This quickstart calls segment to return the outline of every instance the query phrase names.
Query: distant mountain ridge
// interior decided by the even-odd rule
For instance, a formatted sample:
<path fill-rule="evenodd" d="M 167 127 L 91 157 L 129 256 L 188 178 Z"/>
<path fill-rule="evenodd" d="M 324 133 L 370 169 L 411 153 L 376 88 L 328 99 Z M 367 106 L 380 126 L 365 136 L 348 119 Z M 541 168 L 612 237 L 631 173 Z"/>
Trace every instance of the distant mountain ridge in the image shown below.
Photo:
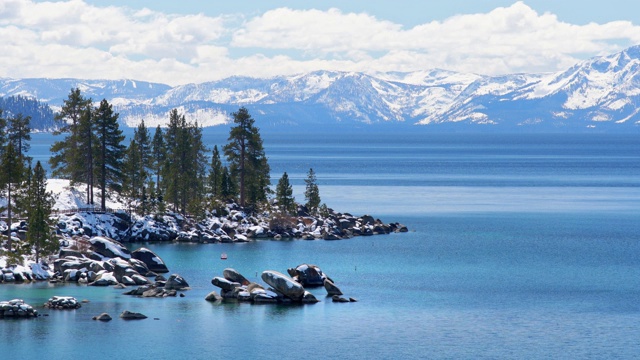
<path fill-rule="evenodd" d="M 105 98 L 112 103 L 125 125 L 136 126 L 142 118 L 149 127 L 167 123 L 169 110 L 175 108 L 204 127 L 229 123 L 231 112 L 245 105 L 261 126 L 309 128 L 337 126 L 367 128 L 384 125 L 385 128 L 425 124 L 427 128 L 445 128 L 499 131 L 544 131 L 600 129 L 606 131 L 625 131 L 640 129 L 640 46 L 634 46 L 615 54 L 585 60 L 564 71 L 545 74 L 516 74 L 493 76 L 460 73 L 439 69 L 407 73 L 398 72 L 369 74 L 355 72 L 317 71 L 304 74 L 266 78 L 232 77 L 216 81 L 175 86 L 131 80 L 29 79 L 0 79 L 0 97 L 15 95 L 34 97 L 58 109 L 72 88 L 79 87 L 84 95 L 98 101 Z"/>

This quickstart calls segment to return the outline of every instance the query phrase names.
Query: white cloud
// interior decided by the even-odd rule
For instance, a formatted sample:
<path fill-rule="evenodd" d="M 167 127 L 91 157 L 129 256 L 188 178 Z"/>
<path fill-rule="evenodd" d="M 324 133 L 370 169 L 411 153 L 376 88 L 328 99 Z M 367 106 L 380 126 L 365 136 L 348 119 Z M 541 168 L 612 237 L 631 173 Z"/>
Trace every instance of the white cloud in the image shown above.
<path fill-rule="evenodd" d="M 320 69 L 355 71 L 408 71 L 438 68 L 485 74 L 554 71 L 566 69 L 582 57 L 610 53 L 640 42 L 640 27 L 626 21 L 577 25 L 560 21 L 554 14 L 537 12 L 521 1 L 486 13 L 454 16 L 441 21 L 434 21 L 410 28 L 363 13 L 345 13 L 338 9 L 313 10 L 274 9 L 249 19 L 228 15 L 212 17 L 201 14 L 183 15 L 166 14 L 149 9 L 136 10 L 126 7 L 97 7 L 80 0 L 48 2 L 35 2 L 31 0 L 3 0 L 0 4 L 0 77 L 28 77 L 130 78 L 174 84 L 212 80 L 234 75 L 267 76 L 298 73 Z"/>

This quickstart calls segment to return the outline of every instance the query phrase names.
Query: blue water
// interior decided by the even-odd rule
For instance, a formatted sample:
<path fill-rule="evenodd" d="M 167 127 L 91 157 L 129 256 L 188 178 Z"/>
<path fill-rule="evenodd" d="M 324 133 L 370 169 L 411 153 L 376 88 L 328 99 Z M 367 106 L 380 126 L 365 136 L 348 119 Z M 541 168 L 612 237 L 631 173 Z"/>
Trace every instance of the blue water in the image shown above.
<path fill-rule="evenodd" d="M 90 300 L 80 310 L 61 312 L 38 309 L 50 316 L 20 321 L 0 321 L 0 348 L 3 358 L 110 358 L 205 359 L 222 357 L 296 359 L 301 357 L 354 359 L 493 358 L 636 358 L 640 352 L 640 162 L 640 139 L 630 135 L 507 135 L 355 134 L 300 136 L 270 134 L 264 138 L 275 182 L 285 170 L 294 185 L 294 195 L 302 200 L 303 180 L 310 166 L 317 172 L 322 200 L 335 209 L 356 214 L 369 213 L 386 221 L 399 221 L 410 227 L 410 233 L 358 238 L 341 241 L 260 241 L 244 244 L 181 245 L 173 244 L 147 244 L 167 262 L 172 272 L 182 274 L 192 286 L 184 298 L 142 299 L 121 295 L 121 290 L 41 283 L 29 285 L 0 285 L 0 299 L 22 298 L 37 306 L 56 294 Z M 214 289 L 209 280 L 231 266 L 255 281 L 264 269 L 283 271 L 302 262 L 317 263 L 347 295 L 358 299 L 358 303 L 338 304 L 324 298 L 324 289 L 311 290 L 324 301 L 309 306 L 282 306 L 208 303 L 202 298 Z M 144 312 L 150 319 L 127 323 L 115 317 L 124 310 Z M 226 133 L 206 133 L 211 145 L 225 143 Z M 109 323 L 92 322 L 91 317 L 106 311 L 115 318 Z M 218 258 L 222 251 L 230 256 L 225 262 Z M 46 148 L 46 134 L 37 140 Z"/>

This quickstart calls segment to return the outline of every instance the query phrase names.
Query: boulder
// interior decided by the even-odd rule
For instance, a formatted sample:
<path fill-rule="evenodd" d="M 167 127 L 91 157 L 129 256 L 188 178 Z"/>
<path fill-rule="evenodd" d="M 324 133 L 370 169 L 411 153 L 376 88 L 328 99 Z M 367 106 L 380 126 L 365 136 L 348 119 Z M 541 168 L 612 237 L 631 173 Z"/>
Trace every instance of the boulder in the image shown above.
<path fill-rule="evenodd" d="M 303 286 L 323 286 L 326 277 L 318 266 L 310 264 L 302 264 L 292 269 L 288 269 L 288 273 L 293 277 L 297 278 L 299 283 Z"/>
<path fill-rule="evenodd" d="M 293 300 L 299 300 L 303 297 L 305 290 L 301 285 L 285 275 L 279 272 L 275 271 L 268 270 L 263 272 L 261 276 L 263 281 L 285 296 Z"/>
<path fill-rule="evenodd" d="M 112 320 L 112 317 L 107 313 L 102 313 L 99 315 L 95 316 L 92 318 L 93 320 L 104 321 L 104 322 Z"/>
<path fill-rule="evenodd" d="M 232 282 L 234 282 L 239 283 L 243 285 L 247 285 L 250 283 L 244 276 L 234 269 L 230 268 L 227 268 L 223 270 L 223 274 L 224 278 Z"/>
<path fill-rule="evenodd" d="M 0 301 L 0 318 L 8 317 L 15 318 L 22 318 L 37 317 L 38 315 L 37 311 L 31 305 L 27 304 L 21 299 L 16 299 L 8 301 Z"/>
<path fill-rule="evenodd" d="M 127 320 L 145 319 L 148 317 L 140 313 L 132 312 L 125 310 L 120 314 L 120 318 Z"/>
<path fill-rule="evenodd" d="M 189 285 L 186 280 L 179 275 L 177 274 L 172 274 L 167 280 L 164 287 L 167 290 L 184 290 L 189 289 Z"/>
<path fill-rule="evenodd" d="M 131 259 L 131 254 L 128 249 L 118 242 L 112 239 L 105 237 L 100 236 L 96 236 L 89 239 L 90 244 L 93 251 L 105 257 L 110 258 L 114 258 L 118 257 L 124 259 Z"/>
<path fill-rule="evenodd" d="M 210 302 L 220 301 L 223 299 L 216 291 L 213 291 L 209 293 L 205 298 L 206 301 L 212 301 Z"/>
<path fill-rule="evenodd" d="M 81 303 L 77 301 L 74 297 L 64 296 L 54 296 L 48 300 L 43 306 L 50 309 L 77 309 L 81 307 Z"/>
<path fill-rule="evenodd" d="M 343 295 L 343 294 L 339 288 L 330 280 L 325 278 L 324 285 L 328 295 L 332 296 L 337 295 Z"/>
<path fill-rule="evenodd" d="M 243 284 L 241 284 L 237 282 L 233 282 L 224 278 L 220 277 L 214 277 L 211 281 L 212 285 L 213 285 L 222 289 L 226 291 L 231 291 L 236 288 L 241 286 Z"/>
<path fill-rule="evenodd" d="M 148 270 L 153 272 L 160 273 L 165 273 L 169 272 L 169 271 L 163 260 L 156 254 L 152 251 L 146 248 L 142 247 L 132 252 L 131 255 L 133 258 L 141 261 L 147 266 Z"/>
<path fill-rule="evenodd" d="M 347 299 L 338 295 L 333 295 L 332 297 L 332 301 L 335 302 L 342 302 L 340 303 L 350 302 L 349 299 Z"/>
<path fill-rule="evenodd" d="M 311 293 L 307 291 L 305 291 L 301 301 L 303 302 L 301 303 L 316 303 L 320 301 Z"/>

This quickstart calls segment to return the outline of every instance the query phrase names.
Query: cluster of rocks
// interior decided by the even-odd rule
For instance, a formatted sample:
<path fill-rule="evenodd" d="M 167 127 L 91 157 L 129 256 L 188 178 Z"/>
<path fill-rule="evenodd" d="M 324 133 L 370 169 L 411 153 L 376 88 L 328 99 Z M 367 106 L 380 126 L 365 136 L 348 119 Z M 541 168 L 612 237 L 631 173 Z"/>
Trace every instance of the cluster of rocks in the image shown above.
<path fill-rule="evenodd" d="M 303 264 L 287 270 L 291 277 L 276 271 L 269 270 L 262 272 L 261 278 L 269 286 L 266 288 L 260 284 L 248 280 L 236 270 L 230 268 L 224 269 L 222 277 L 214 277 L 211 281 L 213 285 L 221 289 L 220 296 L 214 291 L 207 295 L 206 300 L 211 301 L 218 301 L 228 299 L 246 302 L 257 303 L 315 303 L 320 301 L 312 294 L 303 287 L 325 286 L 329 295 L 342 295 L 342 293 L 322 271 L 318 266 L 307 264 Z"/>
<path fill-rule="evenodd" d="M 356 236 L 366 236 L 408 231 L 407 227 L 398 223 L 385 223 L 368 215 L 356 216 L 346 213 L 339 213 L 330 209 L 325 216 L 311 216 L 303 206 L 299 207 L 297 216 L 289 216 L 275 215 L 267 212 L 255 215 L 248 215 L 235 204 L 228 204 L 222 210 L 222 214 L 207 213 L 203 220 L 197 221 L 190 217 L 174 213 L 162 215 L 138 217 L 119 212 L 111 214 L 80 213 L 62 215 L 58 217 L 57 233 L 64 237 L 85 236 L 104 236 L 123 242 L 162 242 L 171 241 L 197 243 L 221 243 L 244 242 L 262 238 L 269 239 L 293 238 L 311 240 L 319 239 L 330 240 L 346 239 Z"/>
<path fill-rule="evenodd" d="M 145 297 L 157 297 L 155 298 L 173 297 L 177 296 L 177 292 L 190 289 L 189 285 L 184 278 L 177 274 L 173 274 L 166 280 L 162 277 L 157 277 L 154 284 L 147 284 L 123 293 L 125 295 L 131 295 Z"/>
<path fill-rule="evenodd" d="M 27 304 L 21 299 L 15 299 L 8 301 L 0 301 L 0 318 L 29 318 L 38 316 L 38 312 L 31 305 Z"/>
<path fill-rule="evenodd" d="M 81 303 L 73 297 L 67 296 L 54 296 L 44 303 L 44 307 L 50 309 L 61 310 L 78 309 L 81 307 Z"/>
<path fill-rule="evenodd" d="M 167 273 L 168 269 L 163 261 L 157 254 L 146 248 L 140 248 L 132 252 L 115 240 L 104 237 L 94 237 L 92 238 L 79 238 L 72 244 L 73 248 L 62 248 L 57 259 L 53 263 L 53 269 L 54 275 L 50 281 L 55 282 L 59 281 L 85 283 L 92 286 L 128 285 L 142 285 L 153 284 L 147 277 L 157 277 L 159 273 Z"/>
<path fill-rule="evenodd" d="M 124 310 L 120 315 L 119 317 L 125 320 L 134 320 L 145 319 L 148 317 L 145 315 L 140 313 L 128 311 L 129 310 Z M 112 317 L 107 313 L 102 313 L 92 318 L 94 320 L 106 322 L 112 320 Z"/>

